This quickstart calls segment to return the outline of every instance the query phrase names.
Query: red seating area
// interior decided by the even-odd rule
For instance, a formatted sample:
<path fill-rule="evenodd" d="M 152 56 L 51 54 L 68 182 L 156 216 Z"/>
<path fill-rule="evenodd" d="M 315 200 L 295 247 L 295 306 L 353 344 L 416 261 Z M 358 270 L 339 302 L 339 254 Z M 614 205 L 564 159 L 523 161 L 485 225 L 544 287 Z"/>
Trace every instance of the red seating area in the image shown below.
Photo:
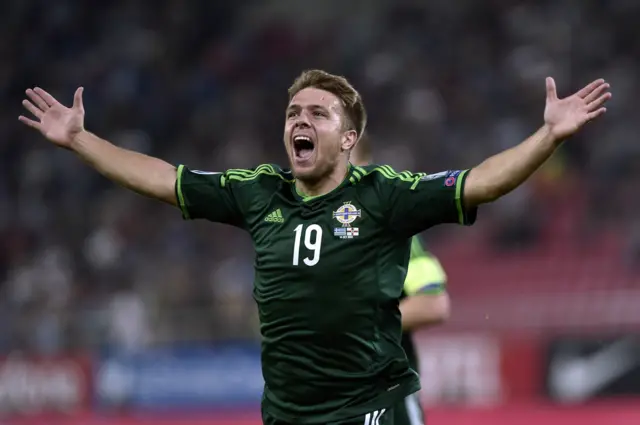
<path fill-rule="evenodd" d="M 453 300 L 453 316 L 448 328 L 473 329 L 555 329 L 590 330 L 596 327 L 631 327 L 640 329 L 640 275 L 629 270 L 624 263 L 624 242 L 621 229 L 605 228 L 587 238 L 580 238 L 580 216 L 585 206 L 576 195 L 556 203 L 550 212 L 553 218 L 545 227 L 541 240 L 533 247 L 515 252 L 497 252 L 487 247 L 486 239 L 491 226 L 480 226 L 476 229 L 463 229 L 457 236 L 434 247 L 434 253 L 441 259 L 449 278 L 449 290 Z"/>

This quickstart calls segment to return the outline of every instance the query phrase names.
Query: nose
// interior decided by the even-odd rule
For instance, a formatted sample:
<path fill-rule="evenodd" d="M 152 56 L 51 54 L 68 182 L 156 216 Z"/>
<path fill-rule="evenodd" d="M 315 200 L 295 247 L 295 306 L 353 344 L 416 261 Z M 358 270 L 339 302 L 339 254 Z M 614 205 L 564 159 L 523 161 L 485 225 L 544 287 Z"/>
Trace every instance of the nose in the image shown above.
<path fill-rule="evenodd" d="M 296 128 L 309 128 L 310 126 L 308 118 L 306 114 L 303 113 L 298 116 L 294 126 Z"/>

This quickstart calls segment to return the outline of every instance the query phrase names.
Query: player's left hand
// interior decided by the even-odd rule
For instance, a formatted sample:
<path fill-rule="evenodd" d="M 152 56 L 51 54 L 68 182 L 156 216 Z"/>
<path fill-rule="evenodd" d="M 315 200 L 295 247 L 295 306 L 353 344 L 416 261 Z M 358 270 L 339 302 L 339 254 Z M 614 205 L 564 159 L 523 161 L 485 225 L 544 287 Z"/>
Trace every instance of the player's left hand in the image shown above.
<path fill-rule="evenodd" d="M 603 105 L 610 99 L 612 95 L 609 91 L 610 85 L 602 79 L 596 80 L 569 97 L 559 99 L 557 95 L 555 82 L 553 78 L 549 77 L 546 80 L 546 105 L 544 113 L 544 121 L 552 137 L 557 141 L 561 141 L 575 133 L 586 123 L 599 117 L 605 113 L 606 109 Z"/>

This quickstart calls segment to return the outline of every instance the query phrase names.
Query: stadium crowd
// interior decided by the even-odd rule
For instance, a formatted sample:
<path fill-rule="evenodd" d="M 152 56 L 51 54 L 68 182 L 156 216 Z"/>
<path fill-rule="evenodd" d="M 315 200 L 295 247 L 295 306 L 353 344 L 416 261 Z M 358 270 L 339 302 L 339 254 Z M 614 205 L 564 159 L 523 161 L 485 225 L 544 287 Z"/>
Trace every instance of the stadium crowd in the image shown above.
<path fill-rule="evenodd" d="M 179 211 L 132 194 L 107 182 L 67 151 L 57 150 L 17 121 L 25 88 L 39 85 L 69 104 L 76 86 L 84 86 L 88 129 L 122 146 L 201 169 L 248 168 L 264 162 L 285 163 L 281 137 L 288 84 L 303 68 L 321 68 L 348 76 L 362 93 L 370 114 L 368 131 L 378 159 L 399 169 L 430 172 L 472 166 L 485 157 L 519 142 L 541 123 L 544 100 L 544 76 L 555 76 L 561 96 L 598 76 L 605 76 L 616 89 L 606 118 L 569 143 L 531 182 L 481 213 L 479 223 L 494 223 L 493 234 L 480 249 L 535 245 L 541 229 L 553 218 L 545 207 L 559 196 L 573 196 L 578 190 L 588 213 L 581 226 L 585 234 L 613 224 L 624 237 L 628 256 L 620 259 L 621 267 L 640 254 L 640 221 L 634 213 L 640 204 L 636 189 L 640 183 L 640 122 L 633 99 L 640 91 L 635 74 L 640 56 L 640 7 L 632 0 L 568 1 L 416 1 L 369 0 L 308 2 L 296 0 L 226 2 L 166 0 L 109 0 L 94 2 L 23 0 L 7 3 L 0 24 L 0 349 L 50 353 L 73 347 L 94 347 L 109 343 L 128 350 L 159 342 L 258 337 L 252 297 L 252 247 L 249 238 L 233 227 L 181 221 Z M 433 241 L 465 236 L 447 227 L 432 233 Z"/>

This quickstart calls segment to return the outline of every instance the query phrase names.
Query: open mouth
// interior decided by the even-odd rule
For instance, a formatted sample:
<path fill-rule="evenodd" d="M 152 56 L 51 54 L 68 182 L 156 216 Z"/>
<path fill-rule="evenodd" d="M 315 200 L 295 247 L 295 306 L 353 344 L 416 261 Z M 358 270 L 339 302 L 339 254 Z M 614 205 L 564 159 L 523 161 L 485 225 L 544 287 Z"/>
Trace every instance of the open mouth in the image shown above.
<path fill-rule="evenodd" d="M 298 160 L 305 160 L 309 159 L 314 154 L 315 144 L 309 136 L 299 135 L 293 138 L 293 147 L 295 158 Z"/>

